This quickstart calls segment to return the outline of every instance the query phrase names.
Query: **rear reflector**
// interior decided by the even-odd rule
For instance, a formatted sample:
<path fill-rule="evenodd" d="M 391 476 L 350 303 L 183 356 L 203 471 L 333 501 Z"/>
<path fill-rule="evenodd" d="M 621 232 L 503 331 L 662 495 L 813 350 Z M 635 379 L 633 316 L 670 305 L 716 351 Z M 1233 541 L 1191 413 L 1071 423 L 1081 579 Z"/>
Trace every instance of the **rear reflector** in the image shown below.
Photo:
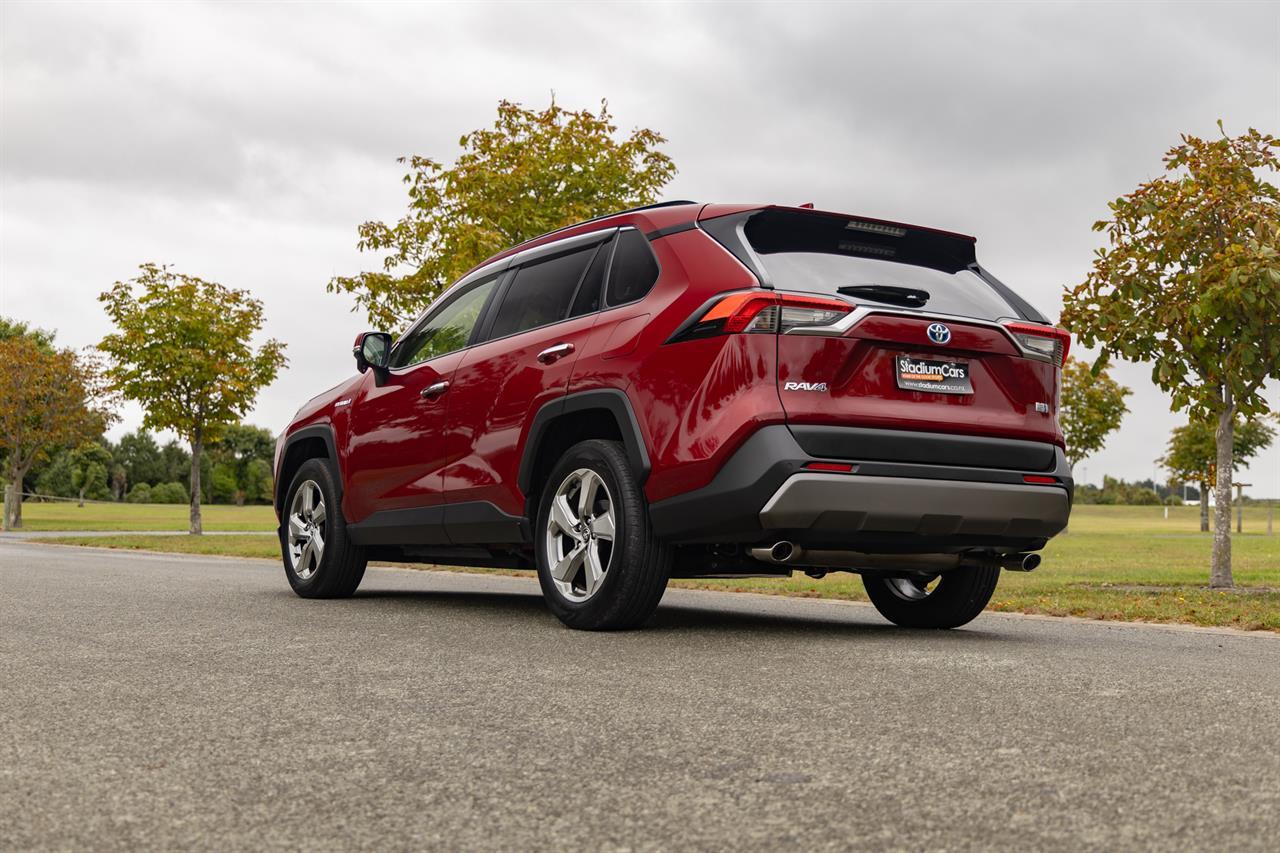
<path fill-rule="evenodd" d="M 1024 483 L 1033 484 L 1058 485 L 1059 483 L 1056 477 L 1035 475 L 1023 475 Z"/>
<path fill-rule="evenodd" d="M 854 465 L 850 463 L 816 462 L 810 462 L 805 465 L 806 470 L 851 473 L 854 469 Z"/>
<path fill-rule="evenodd" d="M 1004 324 L 1025 354 L 1055 363 L 1060 366 L 1065 364 L 1070 345 L 1070 333 L 1064 329 L 1037 324 L 1017 322 L 1010 322 Z"/>
<path fill-rule="evenodd" d="M 750 290 L 726 294 L 701 313 L 691 317 L 673 334 L 668 343 L 727 334 L 748 333 L 784 333 L 795 328 L 831 325 L 854 309 L 854 304 L 843 300 L 761 290 Z"/>

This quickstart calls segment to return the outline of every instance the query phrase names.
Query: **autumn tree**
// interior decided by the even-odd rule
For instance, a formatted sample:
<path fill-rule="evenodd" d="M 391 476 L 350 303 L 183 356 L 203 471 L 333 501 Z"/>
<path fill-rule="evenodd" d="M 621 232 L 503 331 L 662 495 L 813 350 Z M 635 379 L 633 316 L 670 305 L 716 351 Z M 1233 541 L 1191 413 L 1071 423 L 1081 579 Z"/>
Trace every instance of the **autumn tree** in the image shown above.
<path fill-rule="evenodd" d="M 46 459 L 57 449 L 78 444 L 101 434 L 114 417 L 111 411 L 112 397 L 102 383 L 99 368 L 94 358 L 53 348 L 50 335 L 40 338 L 26 332 L 0 339 L 0 452 L 3 456 L 5 481 L 12 489 L 4 511 L 4 526 L 8 529 L 21 528 L 23 480 L 36 462 Z"/>
<path fill-rule="evenodd" d="M 118 330 L 104 338 L 98 347 L 113 360 L 107 376 L 124 397 L 139 402 L 145 411 L 143 428 L 172 429 L 190 445 L 190 533 L 201 534 L 201 456 L 206 444 L 217 440 L 228 426 L 237 422 L 251 408 L 260 390 L 273 381 L 285 361 L 283 343 L 270 339 L 254 350 L 250 339 L 263 328 L 262 304 L 245 292 L 146 263 L 136 279 L 118 283 L 99 297 Z"/>
<path fill-rule="evenodd" d="M 1171 395 L 1174 409 L 1186 409 L 1193 420 L 1212 419 L 1216 425 L 1215 527 L 1210 585 L 1231 587 L 1230 496 L 1233 465 L 1233 429 L 1237 416 L 1248 419 L 1270 411 L 1261 389 L 1268 379 L 1280 378 L 1280 337 L 1275 320 L 1280 314 L 1280 190 L 1263 176 L 1280 170 L 1280 140 L 1252 129 L 1238 137 L 1228 137 L 1219 122 L 1220 138 L 1205 139 L 1187 135 L 1164 157 L 1165 173 L 1110 203 L 1111 217 L 1093 226 L 1108 235 L 1108 245 L 1098 251 L 1086 281 L 1066 291 L 1062 320 L 1086 346 L 1100 346 L 1100 364 L 1115 356 L 1153 364 L 1152 380 Z"/>
<path fill-rule="evenodd" d="M 410 169 L 403 179 L 408 191 L 408 213 L 396 223 L 366 222 L 358 228 L 360 250 L 385 253 L 380 270 L 333 278 L 327 290 L 351 294 L 376 328 L 397 329 L 413 318 L 446 286 L 493 253 L 571 223 L 629 207 L 654 202 L 676 171 L 672 160 L 658 149 L 667 140 L 652 129 L 636 129 L 622 139 L 604 101 L 598 113 L 566 110 L 554 102 L 540 112 L 503 99 L 493 126 L 468 133 L 460 138 L 461 151 L 451 167 L 425 155 L 399 158 Z"/>
<path fill-rule="evenodd" d="M 1193 420 L 1172 430 L 1165 454 L 1156 461 L 1169 472 L 1171 478 L 1178 481 L 1197 483 L 1200 495 L 1200 528 L 1202 532 L 1209 532 L 1208 490 L 1216 486 L 1217 452 L 1216 437 L 1217 423 L 1210 420 Z M 1264 418 L 1245 420 L 1238 418 L 1232 428 L 1234 460 L 1243 463 L 1270 445 L 1275 432 Z"/>
<path fill-rule="evenodd" d="M 1102 449 L 1107 435 L 1117 429 L 1128 410 L 1124 400 L 1132 391 L 1113 380 L 1104 366 L 1095 373 L 1086 362 L 1070 357 L 1062 372 L 1062 384 L 1059 420 L 1065 437 L 1067 458 L 1072 468 L 1081 460 Z"/>

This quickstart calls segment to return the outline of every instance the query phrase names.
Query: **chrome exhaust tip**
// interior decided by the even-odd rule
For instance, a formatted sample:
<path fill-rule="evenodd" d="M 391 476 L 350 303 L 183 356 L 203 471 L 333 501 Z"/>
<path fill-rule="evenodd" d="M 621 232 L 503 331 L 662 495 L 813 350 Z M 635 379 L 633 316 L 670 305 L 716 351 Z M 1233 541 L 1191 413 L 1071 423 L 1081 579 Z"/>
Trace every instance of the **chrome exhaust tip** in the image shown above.
<path fill-rule="evenodd" d="M 1000 559 L 1000 564 L 1002 568 L 1009 571 L 1030 572 L 1036 569 L 1042 562 L 1041 555 L 1034 553 L 1025 553 L 1021 554 L 1011 554 L 1003 555 Z"/>
<path fill-rule="evenodd" d="M 803 550 L 790 541 L 782 540 L 766 548 L 756 547 L 749 550 L 752 557 L 758 560 L 778 564 L 783 564 L 795 562 L 804 554 Z"/>

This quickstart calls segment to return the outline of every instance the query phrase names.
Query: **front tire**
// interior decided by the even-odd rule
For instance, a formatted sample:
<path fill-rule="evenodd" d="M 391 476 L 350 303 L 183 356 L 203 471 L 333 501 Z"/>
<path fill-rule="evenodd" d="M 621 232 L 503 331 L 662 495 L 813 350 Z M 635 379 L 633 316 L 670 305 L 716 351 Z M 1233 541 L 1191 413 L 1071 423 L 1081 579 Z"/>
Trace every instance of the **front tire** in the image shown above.
<path fill-rule="evenodd" d="M 671 549 L 652 534 L 647 502 L 620 443 L 589 439 L 568 449 L 552 471 L 543 490 L 535 528 L 537 574 L 549 609 L 568 627 L 587 630 L 616 630 L 638 627 L 654 612 L 665 590 L 672 560 Z"/>
<path fill-rule="evenodd" d="M 901 627 L 931 629 L 947 629 L 959 627 L 971 621 L 981 613 L 993 595 L 1000 573 L 998 565 L 977 568 L 957 569 L 934 575 L 923 574 L 893 575 L 866 572 L 862 574 L 863 585 L 874 606 L 886 619 Z"/>
<path fill-rule="evenodd" d="M 341 509 L 336 481 L 332 470 L 326 459 L 310 459 L 300 467 L 286 493 L 280 531 L 280 538 L 286 577 L 294 592 L 303 598 L 338 598 L 351 596 L 360 585 L 368 561 L 363 549 L 351 543 Z"/>

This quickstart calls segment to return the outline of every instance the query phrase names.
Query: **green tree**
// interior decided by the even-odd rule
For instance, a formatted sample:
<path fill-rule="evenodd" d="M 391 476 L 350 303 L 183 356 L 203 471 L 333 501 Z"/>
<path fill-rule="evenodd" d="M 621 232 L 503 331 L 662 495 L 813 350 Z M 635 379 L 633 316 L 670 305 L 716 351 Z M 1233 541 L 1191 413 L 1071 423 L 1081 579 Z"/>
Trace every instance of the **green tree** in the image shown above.
<path fill-rule="evenodd" d="M 258 500 L 258 496 L 250 496 L 250 466 L 255 462 L 265 462 L 269 472 L 274 456 L 275 438 L 269 430 L 246 424 L 236 424 L 228 427 L 217 443 L 210 448 L 210 455 L 215 463 L 212 474 L 216 478 L 220 478 L 219 467 L 230 477 L 229 485 L 226 481 L 220 482 L 218 490 L 220 494 L 214 498 L 220 501 L 233 501 L 241 505 L 246 501 Z"/>
<path fill-rule="evenodd" d="M 1233 586 L 1229 529 L 1233 459 L 1233 426 L 1238 415 L 1247 419 L 1270 411 L 1261 389 L 1268 379 L 1280 378 L 1280 337 L 1275 328 L 1280 312 L 1280 189 L 1262 176 L 1280 171 L 1280 140 L 1252 129 L 1238 137 L 1228 137 L 1219 122 L 1220 138 L 1208 140 L 1188 135 L 1164 157 L 1165 173 L 1110 203 L 1111 217 L 1093 226 L 1108 235 L 1109 245 L 1098 251 L 1086 281 L 1066 291 L 1062 319 L 1086 346 L 1100 345 L 1100 365 L 1113 356 L 1153 363 L 1152 380 L 1171 395 L 1174 409 L 1187 409 L 1192 418 L 1216 420 L 1215 526 L 1210 586 Z"/>
<path fill-rule="evenodd" d="M 431 158 L 416 155 L 398 160 L 411 170 L 403 177 L 409 194 L 409 212 L 395 224 L 372 221 L 359 226 L 359 250 L 385 253 L 381 270 L 331 279 L 328 291 L 351 293 L 374 326 L 396 329 L 417 315 L 444 287 L 491 254 L 562 226 L 631 206 L 652 203 L 676 172 L 672 159 L 658 149 L 667 140 L 651 129 L 636 129 L 621 141 L 605 101 L 598 112 L 565 110 L 553 101 L 541 112 L 504 100 L 499 103 L 497 119 L 492 127 L 473 131 L 460 138 L 461 152 L 450 168 Z"/>
<path fill-rule="evenodd" d="M 28 323 L 0 316 L 0 341 L 21 337 L 28 338 L 49 355 L 54 352 L 54 332 L 30 326 Z"/>
<path fill-rule="evenodd" d="M 1081 460 L 1103 448 L 1106 436 L 1118 428 L 1128 410 L 1124 399 L 1132 392 L 1111 378 L 1105 367 L 1094 373 L 1088 364 L 1078 359 L 1070 358 L 1062 371 L 1062 386 L 1059 419 L 1065 438 L 1067 459 L 1073 468 Z"/>
<path fill-rule="evenodd" d="M 127 483 L 131 484 L 146 483 L 151 485 L 176 479 L 168 471 L 160 448 L 153 435 L 143 430 L 139 430 L 122 436 L 116 447 L 114 456 L 115 462 L 124 468 Z M 182 465 L 184 470 L 189 463 L 184 459 Z"/>
<path fill-rule="evenodd" d="M 1197 483 L 1199 489 L 1200 527 L 1202 532 L 1209 532 L 1208 490 L 1216 486 L 1217 452 L 1216 438 L 1217 426 L 1213 420 L 1193 420 L 1172 430 L 1165 454 L 1156 461 L 1169 472 L 1171 479 Z M 1241 464 L 1269 446 L 1274 437 L 1274 430 L 1263 417 L 1245 421 L 1237 416 L 1232 428 L 1233 442 L 1233 459 Z"/>
<path fill-rule="evenodd" d="M 61 497 L 71 497 L 75 495 L 75 488 L 73 484 L 73 468 L 71 456 L 72 452 L 65 449 L 56 453 L 40 471 L 35 483 L 35 490 L 38 494 Z"/>
<path fill-rule="evenodd" d="M 0 451 L 4 459 L 5 481 L 12 487 L 13 499 L 6 502 L 4 524 L 9 529 L 21 527 L 23 480 L 36 462 L 47 459 L 58 450 L 99 436 L 114 417 L 111 412 L 112 397 L 101 384 L 99 367 L 94 360 L 67 350 L 55 350 L 26 335 L 16 335 L 0 341 Z"/>
<path fill-rule="evenodd" d="M 274 379 L 285 360 L 283 343 L 270 339 L 255 350 L 249 341 L 263 326 L 262 305 L 246 293 L 152 264 L 144 264 L 137 279 L 118 283 L 99 297 L 117 328 L 98 345 L 114 362 L 107 373 L 116 388 L 127 398 L 139 402 L 145 411 L 143 428 L 171 429 L 188 442 L 190 449 L 190 533 L 201 534 L 201 456 L 207 442 L 215 442 L 229 425 L 238 421 L 252 405 L 259 391 Z"/>
<path fill-rule="evenodd" d="M 109 474 L 112 458 L 108 449 L 98 442 L 91 441 L 83 443 L 70 453 L 72 484 L 79 500 L 79 506 L 83 506 L 87 494 L 90 499 L 103 499 L 109 495 L 108 486 Z"/>

